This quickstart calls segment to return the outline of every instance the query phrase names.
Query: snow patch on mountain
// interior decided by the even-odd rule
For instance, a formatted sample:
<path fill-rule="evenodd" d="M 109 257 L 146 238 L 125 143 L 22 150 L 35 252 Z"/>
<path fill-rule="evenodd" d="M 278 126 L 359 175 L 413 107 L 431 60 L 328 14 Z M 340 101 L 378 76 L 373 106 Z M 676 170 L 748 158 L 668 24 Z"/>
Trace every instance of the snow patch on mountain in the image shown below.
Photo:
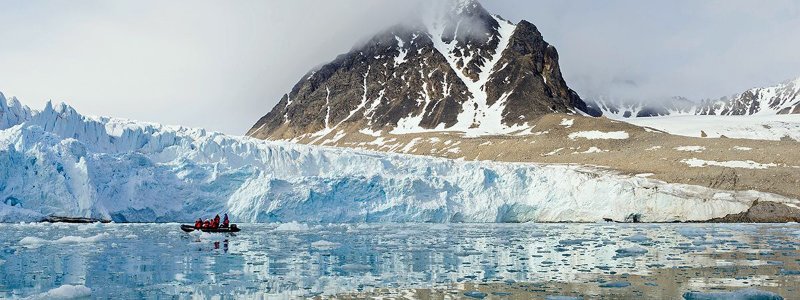
<path fill-rule="evenodd" d="M 591 140 L 600 139 L 617 139 L 615 140 L 628 139 L 630 135 L 624 131 L 602 132 L 604 131 L 591 130 L 593 131 L 581 131 L 570 133 L 568 136 L 569 138 L 574 140 L 578 138 L 582 138 Z"/>
<path fill-rule="evenodd" d="M 721 161 L 705 160 L 694 158 L 689 159 L 685 159 L 680 161 L 692 167 L 718 166 L 721 167 L 734 168 L 757 169 L 766 169 L 770 167 L 775 167 L 778 165 L 773 163 L 769 163 L 765 164 L 756 162 L 750 160 L 742 161 Z"/>
<path fill-rule="evenodd" d="M 688 152 L 696 152 L 698 153 L 706 150 L 707 149 L 703 146 L 678 146 L 680 147 L 675 147 L 674 150 Z"/>
<path fill-rule="evenodd" d="M 407 117 L 398 121 L 397 125 L 390 133 L 395 134 L 400 134 L 443 131 L 457 131 L 464 132 L 466 136 L 496 135 L 507 134 L 529 128 L 525 125 L 509 126 L 503 123 L 503 112 L 508 98 L 510 94 L 506 93 L 489 106 L 487 99 L 486 85 L 496 68 L 497 62 L 502 58 L 502 53 L 508 46 L 510 39 L 517 25 L 493 15 L 499 26 L 497 30 L 499 39 L 498 45 L 491 56 L 480 68 L 477 79 L 472 79 L 464 73 L 465 66 L 460 66 L 460 61 L 465 60 L 462 56 L 463 50 L 458 48 L 458 41 L 455 37 L 448 41 L 445 37 L 446 23 L 441 21 L 441 17 L 431 18 L 427 25 L 435 49 L 443 55 L 454 72 L 467 88 L 470 94 L 470 98 L 462 104 L 462 110 L 457 117 L 457 123 L 449 127 L 440 126 L 433 129 L 424 128 L 419 125 L 426 110 L 424 108 L 420 115 Z M 427 92 L 423 94 L 425 98 L 425 107 L 426 109 L 430 100 Z M 423 91 L 427 91 L 427 87 L 423 85 Z"/>
<path fill-rule="evenodd" d="M 0 216 L 2 221 L 25 221 L 36 215 L 103 218 L 118 221 L 188 221 L 226 211 L 237 222 L 377 222 L 382 221 L 453 222 L 597 221 L 603 218 L 623 219 L 630 214 L 640 214 L 645 221 L 702 220 L 745 211 L 754 200 L 797 203 L 792 199 L 756 191 L 730 192 L 622 175 L 598 168 L 572 165 L 546 165 L 523 163 L 473 162 L 266 141 L 182 127 L 169 126 L 112 118 L 82 116 L 66 104 L 48 105 L 41 111 L 33 111 L 17 124 L 0 131 Z M 729 196 L 720 198 L 713 196 L 721 193 Z"/>

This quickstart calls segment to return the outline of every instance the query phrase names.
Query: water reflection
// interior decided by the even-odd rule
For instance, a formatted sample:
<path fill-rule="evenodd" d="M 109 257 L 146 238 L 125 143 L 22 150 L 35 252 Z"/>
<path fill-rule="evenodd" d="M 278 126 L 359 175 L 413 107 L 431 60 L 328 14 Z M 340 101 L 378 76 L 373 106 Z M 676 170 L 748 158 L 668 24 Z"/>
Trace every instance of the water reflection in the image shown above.
<path fill-rule="evenodd" d="M 688 273 L 679 288 L 685 289 L 740 285 L 744 282 L 777 285 L 800 278 L 791 272 L 798 270 L 796 258 L 798 254 L 800 231 L 797 225 L 661 225 L 579 224 L 437 225 L 425 224 L 335 225 L 277 230 L 274 224 L 243 225 L 243 231 L 236 236 L 180 232 L 177 224 L 112 224 L 96 225 L 26 224 L 7 226 L 0 240 L 0 297 L 22 297 L 38 294 L 66 284 L 88 286 L 95 298 L 184 298 L 217 294 L 291 297 L 364 291 L 376 288 L 447 288 L 460 283 L 586 282 L 588 278 L 604 275 L 649 276 L 656 270 L 696 268 L 741 268 L 781 264 L 774 274 L 752 274 L 744 278 L 713 278 L 714 271 L 699 278 Z"/>

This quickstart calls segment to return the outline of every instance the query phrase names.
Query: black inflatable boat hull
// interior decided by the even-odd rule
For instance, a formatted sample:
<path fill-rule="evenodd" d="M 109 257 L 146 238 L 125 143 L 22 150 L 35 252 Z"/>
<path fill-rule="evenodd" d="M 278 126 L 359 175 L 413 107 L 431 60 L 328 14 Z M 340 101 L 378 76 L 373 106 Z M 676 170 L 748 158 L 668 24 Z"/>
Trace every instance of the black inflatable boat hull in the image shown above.
<path fill-rule="evenodd" d="M 196 230 L 200 230 L 204 232 L 215 233 L 230 233 L 239 232 L 240 228 L 236 227 L 220 228 L 211 228 L 195 229 L 193 225 L 181 225 L 181 230 L 185 231 L 186 232 L 191 232 Z"/>

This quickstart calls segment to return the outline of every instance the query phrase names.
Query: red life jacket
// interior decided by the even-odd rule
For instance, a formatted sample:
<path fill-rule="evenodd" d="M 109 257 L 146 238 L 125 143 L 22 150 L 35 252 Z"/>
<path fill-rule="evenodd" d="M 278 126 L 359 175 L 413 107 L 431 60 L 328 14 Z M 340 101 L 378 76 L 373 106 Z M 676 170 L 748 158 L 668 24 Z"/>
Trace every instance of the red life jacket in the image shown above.
<path fill-rule="evenodd" d="M 210 228 L 211 224 L 210 221 L 206 220 L 203 224 L 203 228 Z"/>
<path fill-rule="evenodd" d="M 198 229 L 202 227 L 202 222 L 199 220 L 195 222 L 194 226 L 197 230 Z"/>

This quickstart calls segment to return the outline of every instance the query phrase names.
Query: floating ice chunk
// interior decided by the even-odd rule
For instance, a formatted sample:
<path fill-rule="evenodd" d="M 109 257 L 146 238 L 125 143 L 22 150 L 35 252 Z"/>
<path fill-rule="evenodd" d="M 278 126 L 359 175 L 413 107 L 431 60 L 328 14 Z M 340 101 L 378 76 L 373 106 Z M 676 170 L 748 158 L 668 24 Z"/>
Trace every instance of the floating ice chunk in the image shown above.
<path fill-rule="evenodd" d="M 785 269 L 781 269 L 780 273 L 783 275 L 800 275 L 800 270 L 793 270 Z"/>
<path fill-rule="evenodd" d="M 275 230 L 278 231 L 304 231 L 309 230 L 309 225 L 300 223 L 293 221 L 292 222 L 280 224 Z"/>
<path fill-rule="evenodd" d="M 572 127 L 574 123 L 574 119 L 568 119 L 564 118 L 559 125 L 564 126 L 567 128 L 568 128 Z"/>
<path fill-rule="evenodd" d="M 618 282 L 610 282 L 604 283 L 599 285 L 599 287 L 604 288 L 622 288 L 630 286 L 632 284 L 629 282 L 622 281 Z"/>
<path fill-rule="evenodd" d="M 652 241 L 651 239 L 644 235 L 639 234 L 624 238 L 624 240 L 625 240 L 637 243 L 648 243 Z"/>
<path fill-rule="evenodd" d="M 745 151 L 749 151 L 753 149 L 749 147 L 735 146 L 733 148 L 734 150 Z"/>
<path fill-rule="evenodd" d="M 545 300 L 583 300 L 583 297 L 565 296 L 547 296 L 546 295 Z"/>
<path fill-rule="evenodd" d="M 689 238 L 703 237 L 707 235 L 707 230 L 697 227 L 680 227 L 676 229 L 677 232 L 686 237 Z"/>
<path fill-rule="evenodd" d="M 464 295 L 468 297 L 479 299 L 482 299 L 486 297 L 487 295 L 487 294 L 482 292 L 476 291 L 466 291 L 468 292 L 464 292 Z"/>
<path fill-rule="evenodd" d="M 578 245 L 586 243 L 591 241 L 592 240 L 584 239 L 566 239 L 564 240 L 560 240 L 559 243 L 561 245 Z"/>
<path fill-rule="evenodd" d="M 373 268 L 369 265 L 363 264 L 345 264 L 341 266 L 342 270 L 354 272 L 352 271 L 358 271 L 363 272 L 371 270 Z"/>
<path fill-rule="evenodd" d="M 69 299 L 88 298 L 91 294 L 91 289 L 83 285 L 64 285 L 50 290 L 44 293 L 32 296 L 24 299 L 36 300 L 41 299 L 43 300 L 46 299 Z"/>
<path fill-rule="evenodd" d="M 312 247 L 319 249 L 333 249 L 338 247 L 341 245 L 338 243 L 332 242 L 324 240 L 320 240 L 311 243 Z"/>
<path fill-rule="evenodd" d="M 198 238 L 201 240 L 206 241 L 222 241 L 228 238 L 225 234 L 216 233 L 212 233 L 202 232 Z"/>
<path fill-rule="evenodd" d="M 683 294 L 683 298 L 687 300 L 783 300 L 783 297 L 775 293 L 756 289 L 749 288 L 731 292 L 715 292 L 711 293 L 697 292 L 687 292 Z"/>
<path fill-rule="evenodd" d="M 35 246 L 52 243 L 53 244 L 85 243 L 92 243 L 97 242 L 109 236 L 105 233 L 101 233 L 96 235 L 87 237 L 73 236 L 65 236 L 55 240 L 48 240 L 36 237 L 32 237 L 30 236 L 22 238 L 19 243 L 24 246 Z"/>
<path fill-rule="evenodd" d="M 616 253 L 615 257 L 617 258 L 638 256 L 647 253 L 647 249 L 646 249 L 639 247 L 631 247 L 629 248 L 621 248 L 616 250 L 617 255 Z"/>

